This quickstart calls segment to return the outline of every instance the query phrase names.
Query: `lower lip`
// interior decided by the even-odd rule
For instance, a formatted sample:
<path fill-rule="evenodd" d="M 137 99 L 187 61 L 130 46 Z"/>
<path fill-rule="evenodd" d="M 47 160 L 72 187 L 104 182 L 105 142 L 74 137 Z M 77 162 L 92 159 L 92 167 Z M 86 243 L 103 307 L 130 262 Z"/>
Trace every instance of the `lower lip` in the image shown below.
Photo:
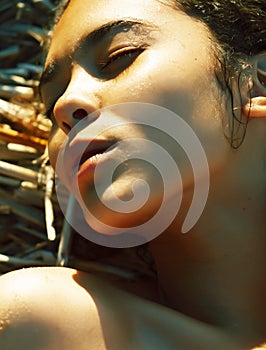
<path fill-rule="evenodd" d="M 87 159 L 80 167 L 77 173 L 77 175 L 79 183 L 83 181 L 83 180 L 87 182 L 94 173 L 95 168 L 101 163 L 103 163 L 109 156 L 113 150 L 113 149 L 100 154 L 97 154 Z"/>
<path fill-rule="evenodd" d="M 103 156 L 103 154 L 97 154 L 89 158 L 83 163 L 82 164 L 79 169 L 78 174 L 79 175 L 83 173 L 84 171 L 86 172 L 95 169 L 95 168 L 99 163 Z"/>

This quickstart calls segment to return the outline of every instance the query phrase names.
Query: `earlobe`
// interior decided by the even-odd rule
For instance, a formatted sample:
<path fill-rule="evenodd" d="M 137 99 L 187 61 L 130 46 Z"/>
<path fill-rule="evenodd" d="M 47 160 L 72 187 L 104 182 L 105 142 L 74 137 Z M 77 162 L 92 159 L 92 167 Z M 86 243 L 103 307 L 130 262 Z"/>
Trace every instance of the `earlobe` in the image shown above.
<path fill-rule="evenodd" d="M 243 114 L 247 117 L 255 118 L 266 117 L 266 96 L 256 96 L 258 97 L 253 97 L 246 103 L 242 109 Z"/>
<path fill-rule="evenodd" d="M 250 95 L 248 99 L 244 105 L 242 109 L 243 114 L 247 117 L 255 118 L 266 117 L 266 51 L 254 57 L 251 62 L 252 66 L 252 79 L 253 83 L 251 87 L 248 92 Z"/>

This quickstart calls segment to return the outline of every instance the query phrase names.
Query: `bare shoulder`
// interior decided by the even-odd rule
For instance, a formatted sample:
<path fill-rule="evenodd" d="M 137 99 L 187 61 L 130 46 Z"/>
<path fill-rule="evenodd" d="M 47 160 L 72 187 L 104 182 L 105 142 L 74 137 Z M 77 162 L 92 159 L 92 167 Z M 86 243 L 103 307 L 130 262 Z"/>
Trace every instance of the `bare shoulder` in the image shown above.
<path fill-rule="evenodd" d="M 223 334 L 209 326 L 202 324 L 174 311 L 121 290 L 92 275 L 83 273 L 67 268 L 33 268 L 8 273 L 0 278 L 0 349 L 9 349 L 16 350 L 20 349 L 35 350 L 42 349 L 53 350 L 62 348 L 80 350 L 87 349 L 94 350 L 118 350 L 122 349 L 133 350 L 137 349 L 144 350 L 156 349 L 174 350 L 178 348 L 186 350 L 203 349 L 246 350 L 235 344 Z"/>
<path fill-rule="evenodd" d="M 101 329 L 99 316 L 94 302 L 90 294 L 73 280 L 73 276 L 76 272 L 75 270 L 63 268 L 32 268 L 12 272 L 0 277 L 0 317 L 1 321 L 0 328 L 0 349 L 10 349 L 14 350 L 19 349 L 35 350 L 42 349 L 56 350 L 62 348 L 67 350 L 73 349 L 82 350 L 88 349 L 88 343 L 90 349 L 105 349 L 104 341 Z"/>

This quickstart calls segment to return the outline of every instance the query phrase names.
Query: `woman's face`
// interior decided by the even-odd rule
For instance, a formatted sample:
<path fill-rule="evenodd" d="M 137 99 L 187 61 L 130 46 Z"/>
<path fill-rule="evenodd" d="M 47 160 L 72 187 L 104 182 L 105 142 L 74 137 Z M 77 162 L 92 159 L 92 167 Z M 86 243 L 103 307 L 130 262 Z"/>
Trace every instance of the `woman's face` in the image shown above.
<path fill-rule="evenodd" d="M 210 172 L 212 173 L 224 164 L 224 153 L 228 146 L 221 127 L 221 121 L 226 115 L 221 92 L 215 76 L 215 60 L 212 54 L 211 34 L 201 23 L 166 5 L 154 0 L 72 0 L 63 15 L 54 33 L 47 59 L 41 85 L 42 96 L 46 107 L 53 106 L 53 126 L 49 142 L 49 151 L 52 164 L 55 168 L 59 152 L 62 147 L 72 146 L 62 166 L 57 167 L 58 175 L 72 191 L 74 179 L 70 176 L 77 150 L 85 150 L 86 144 L 90 145 L 82 159 L 82 165 L 75 168 L 81 199 L 94 215 L 108 225 L 123 226 L 138 225 L 150 218 L 159 207 L 163 194 L 162 177 L 150 163 L 137 158 L 147 159 L 150 155 L 150 144 L 138 144 L 135 139 L 149 140 L 162 147 L 172 156 L 181 174 L 184 193 L 194 186 L 193 170 L 182 147 L 182 142 L 179 128 L 168 130 L 175 134 L 171 138 L 167 135 L 168 115 L 161 112 L 161 106 L 173 112 L 190 126 L 197 136 L 207 155 Z M 141 192 L 143 182 L 135 183 L 138 178 L 148 183 L 150 190 L 150 198 L 142 208 L 133 212 L 122 213 L 108 209 L 117 197 L 126 204 L 132 197 L 132 184 Z M 111 185 L 100 176 L 99 185 L 101 189 L 100 194 L 97 198 L 94 182 L 95 165 L 114 159 L 123 164 L 114 172 Z M 143 103 L 154 104 L 155 116 L 149 121 L 149 115 L 143 115 L 145 124 L 135 122 L 135 114 L 144 114 Z M 89 113 L 93 113 L 82 126 L 79 122 Z M 176 174 L 168 174 L 172 179 L 171 187 L 175 187 Z M 166 132 L 160 131 L 160 125 L 166 125 Z M 69 137 L 71 141 L 67 146 L 63 144 Z M 126 147 L 122 142 L 133 140 Z M 111 150 L 102 154 L 111 145 Z M 182 189 L 175 189 L 177 194 Z"/>

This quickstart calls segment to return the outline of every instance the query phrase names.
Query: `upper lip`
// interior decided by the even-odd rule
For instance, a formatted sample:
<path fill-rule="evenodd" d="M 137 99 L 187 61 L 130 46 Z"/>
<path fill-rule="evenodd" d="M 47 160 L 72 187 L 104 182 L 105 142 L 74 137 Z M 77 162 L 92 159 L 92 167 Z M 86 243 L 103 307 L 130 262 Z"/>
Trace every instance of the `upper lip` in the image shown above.
<path fill-rule="evenodd" d="M 75 139 L 70 143 L 68 151 L 70 152 L 67 156 L 68 160 L 69 158 L 73 161 L 71 161 L 72 165 L 72 170 L 78 170 L 83 163 L 88 159 L 97 154 L 102 154 L 110 147 L 112 146 L 117 142 L 113 140 L 112 141 L 104 139 L 95 139 L 79 140 Z"/>

